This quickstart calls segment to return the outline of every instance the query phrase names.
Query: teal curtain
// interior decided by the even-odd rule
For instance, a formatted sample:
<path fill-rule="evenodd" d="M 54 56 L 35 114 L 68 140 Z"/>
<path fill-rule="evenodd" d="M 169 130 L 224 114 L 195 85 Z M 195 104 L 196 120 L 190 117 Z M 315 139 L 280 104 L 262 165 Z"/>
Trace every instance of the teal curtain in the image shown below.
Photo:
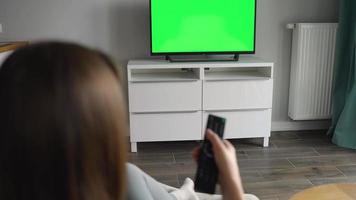
<path fill-rule="evenodd" d="M 340 0 L 339 24 L 337 38 L 334 73 L 333 96 L 333 104 L 332 125 L 328 133 L 331 134 L 333 143 L 343 147 L 356 149 L 356 60 L 356 4 L 356 0 Z"/>

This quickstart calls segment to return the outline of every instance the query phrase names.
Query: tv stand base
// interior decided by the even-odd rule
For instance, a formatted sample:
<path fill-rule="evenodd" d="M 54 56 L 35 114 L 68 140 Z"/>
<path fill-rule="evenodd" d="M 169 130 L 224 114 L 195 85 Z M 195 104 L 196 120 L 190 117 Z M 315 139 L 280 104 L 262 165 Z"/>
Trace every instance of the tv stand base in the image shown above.
<path fill-rule="evenodd" d="M 239 59 L 239 54 L 227 55 L 211 55 L 204 54 L 200 55 L 172 55 L 174 56 L 167 55 L 165 56 L 165 60 L 172 62 L 205 62 L 224 61 L 238 61 Z"/>

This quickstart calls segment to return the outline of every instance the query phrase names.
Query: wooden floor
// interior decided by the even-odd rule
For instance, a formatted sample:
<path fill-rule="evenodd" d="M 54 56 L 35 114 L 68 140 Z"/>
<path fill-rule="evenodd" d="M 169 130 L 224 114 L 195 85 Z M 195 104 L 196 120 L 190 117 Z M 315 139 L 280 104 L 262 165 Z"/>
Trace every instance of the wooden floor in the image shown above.
<path fill-rule="evenodd" d="M 261 148 L 262 139 L 253 139 L 233 140 L 236 150 L 245 192 L 254 194 L 263 200 L 282 200 L 287 199 L 293 194 L 306 188 L 321 184 L 341 182 L 356 182 L 356 151 L 338 147 L 330 142 L 324 131 L 306 131 L 302 132 L 273 132 L 270 141 L 270 146 L 267 148 Z M 196 166 L 191 157 L 191 149 L 199 144 L 195 142 L 162 142 L 158 143 L 142 143 L 138 144 L 138 153 L 129 153 L 129 160 L 159 181 L 174 186 L 179 186 L 186 177 L 194 177 Z"/>

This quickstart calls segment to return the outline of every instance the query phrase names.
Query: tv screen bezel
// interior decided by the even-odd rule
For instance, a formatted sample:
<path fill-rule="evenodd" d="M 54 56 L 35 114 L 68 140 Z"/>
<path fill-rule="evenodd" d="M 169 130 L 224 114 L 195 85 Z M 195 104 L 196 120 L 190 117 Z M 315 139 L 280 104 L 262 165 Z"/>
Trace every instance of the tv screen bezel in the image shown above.
<path fill-rule="evenodd" d="M 214 52 L 210 51 L 202 52 L 164 52 L 154 53 L 152 47 L 152 14 L 151 1 L 153 0 L 149 0 L 149 8 L 150 28 L 150 55 L 152 56 L 156 56 L 175 55 L 201 55 L 201 54 L 205 55 L 210 54 L 208 55 L 215 54 L 255 54 L 256 40 L 256 31 L 257 11 L 257 0 L 254 0 L 255 4 L 254 28 L 253 45 L 253 50 L 251 51 L 220 51 Z"/>

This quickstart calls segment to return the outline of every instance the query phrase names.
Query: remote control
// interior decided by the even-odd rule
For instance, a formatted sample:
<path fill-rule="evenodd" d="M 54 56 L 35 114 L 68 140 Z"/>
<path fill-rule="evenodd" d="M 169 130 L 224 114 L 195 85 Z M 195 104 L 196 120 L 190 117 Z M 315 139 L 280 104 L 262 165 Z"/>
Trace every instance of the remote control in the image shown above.
<path fill-rule="evenodd" d="M 212 145 L 210 141 L 205 137 L 204 141 L 203 141 L 200 154 L 198 160 L 198 167 L 197 172 L 195 178 L 195 190 L 199 192 L 214 194 L 218 178 L 218 172 L 213 153 L 212 149 Z M 223 118 L 212 115 L 208 115 L 207 129 L 211 129 L 213 131 L 221 138 L 223 138 L 224 131 L 225 125 L 225 119 Z"/>

